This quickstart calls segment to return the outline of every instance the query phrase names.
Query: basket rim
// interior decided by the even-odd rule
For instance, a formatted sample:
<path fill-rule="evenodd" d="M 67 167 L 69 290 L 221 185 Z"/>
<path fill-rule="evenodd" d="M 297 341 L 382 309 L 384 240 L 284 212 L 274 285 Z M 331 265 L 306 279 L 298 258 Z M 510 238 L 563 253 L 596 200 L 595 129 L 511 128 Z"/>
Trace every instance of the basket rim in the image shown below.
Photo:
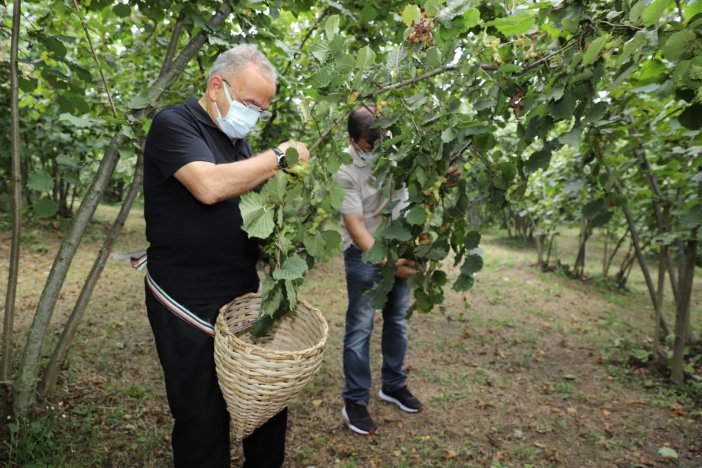
<path fill-rule="evenodd" d="M 247 299 L 253 297 L 262 297 L 258 292 L 251 292 L 238 297 L 222 306 L 217 316 L 215 327 L 215 337 L 220 336 L 235 344 L 263 354 L 283 356 L 314 354 L 318 352 L 320 348 L 324 348 L 328 338 L 328 333 L 329 327 L 327 322 L 320 310 L 312 306 L 304 300 L 299 299 L 297 304 L 301 304 L 308 308 L 322 325 L 322 334 L 321 338 L 316 344 L 304 349 L 292 351 L 285 351 L 267 348 L 241 340 L 236 334 L 231 333 L 223 312 L 225 308 L 233 302 Z M 285 319 L 285 315 L 281 319 Z"/>

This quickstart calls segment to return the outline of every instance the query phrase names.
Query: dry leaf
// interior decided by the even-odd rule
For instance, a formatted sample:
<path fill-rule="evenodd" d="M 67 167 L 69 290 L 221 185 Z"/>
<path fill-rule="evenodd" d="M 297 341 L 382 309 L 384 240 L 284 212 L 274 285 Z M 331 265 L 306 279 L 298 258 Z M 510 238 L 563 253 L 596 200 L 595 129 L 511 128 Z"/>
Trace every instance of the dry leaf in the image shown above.
<path fill-rule="evenodd" d="M 315 407 L 319 407 L 321 405 L 322 401 L 321 399 L 315 399 L 317 400 L 313 400 L 313 402 L 312 402 Z"/>
<path fill-rule="evenodd" d="M 448 459 L 452 459 L 456 457 L 457 457 L 457 453 L 455 451 L 451 450 L 446 450 L 445 454 L 445 458 Z"/>
<path fill-rule="evenodd" d="M 602 414 L 606 417 L 610 415 L 612 413 L 606 409 L 602 409 Z"/>

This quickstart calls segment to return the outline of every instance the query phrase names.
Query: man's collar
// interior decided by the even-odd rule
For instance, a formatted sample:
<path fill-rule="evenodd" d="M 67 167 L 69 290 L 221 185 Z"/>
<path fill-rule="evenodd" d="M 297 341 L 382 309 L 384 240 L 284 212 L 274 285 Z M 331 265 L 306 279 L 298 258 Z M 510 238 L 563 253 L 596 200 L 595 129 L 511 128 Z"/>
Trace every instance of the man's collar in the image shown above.
<path fill-rule="evenodd" d="M 218 127 L 210 116 L 195 97 L 191 97 L 187 99 L 186 104 L 187 107 L 200 122 L 204 124 L 218 129 Z"/>

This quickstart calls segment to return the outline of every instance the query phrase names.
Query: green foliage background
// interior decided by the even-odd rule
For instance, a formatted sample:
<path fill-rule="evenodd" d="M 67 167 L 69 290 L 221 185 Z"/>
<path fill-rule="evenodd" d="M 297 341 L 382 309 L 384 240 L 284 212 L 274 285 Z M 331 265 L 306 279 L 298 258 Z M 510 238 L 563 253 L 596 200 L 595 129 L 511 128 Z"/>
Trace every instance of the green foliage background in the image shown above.
<path fill-rule="evenodd" d="M 443 261 L 450 257 L 461 270 L 451 287 L 467 291 L 482 267 L 476 211 L 486 220 L 505 210 L 529 220 L 537 231 L 551 233 L 585 219 L 589 227 L 622 230 L 620 208 L 627 203 L 639 216 L 640 229 L 653 241 L 673 245 L 697 237 L 702 218 L 700 131 L 702 124 L 702 51 L 700 44 L 702 1 L 645 0 L 543 1 L 457 0 L 326 2 L 236 2 L 225 25 L 210 32 L 209 42 L 158 104 L 147 101 L 142 92 L 158 75 L 173 26 L 182 17 L 185 29 L 180 46 L 201 29 L 221 2 L 85 1 L 76 9 L 72 1 L 24 2 L 20 54 L 23 173 L 30 216 L 70 216 L 71 196 L 79 197 L 93 175 L 111 134 L 121 126 L 129 136 L 106 199 L 118 203 L 130 179 L 148 122 L 128 118 L 129 110 L 181 102 L 205 89 L 207 69 L 218 53 L 240 42 L 255 42 L 278 68 L 281 76 L 273 121 L 259 127 L 251 140 L 254 149 L 263 149 L 294 137 L 313 147 L 313 161 L 293 178 L 278 174 L 261 192 L 244 197 L 242 205 L 249 234 L 268 239 L 266 250 L 272 268 L 264 286 L 264 311 L 274 317 L 295 306 L 298 286 L 313 263 L 339 251 L 337 208 L 342 200 L 330 177 L 346 159 L 344 121 L 347 111 L 365 101 L 379 103 L 379 125 L 393 131 L 382 143 L 383 157 L 376 167 L 377 179 L 387 191 L 406 183 L 411 200 L 405 218 L 384 224 L 368 260 L 413 258 L 422 268 L 414 279 L 416 308 L 425 312 L 441 302 L 448 275 Z M 113 115 L 79 20 L 86 22 L 116 105 L 118 117 Z M 9 191 L 8 133 L 0 133 L 0 190 L 3 208 Z M 0 71 L 8 76 L 9 14 L 4 14 L 0 35 Z M 445 189 L 445 174 L 453 162 L 462 166 L 462 177 L 456 189 Z M 656 223 L 657 211 L 668 207 L 671 222 L 663 232 Z M 393 261 L 385 270 L 381 293 L 391 286 Z M 9 78 L 0 84 L 0 97 L 9 103 Z M 649 183 L 652 173 L 660 183 L 660 194 L 652 193 Z M 620 181 L 626 193 L 615 194 L 613 182 Z M 8 129 L 9 113 L 1 114 L 0 123 Z"/>

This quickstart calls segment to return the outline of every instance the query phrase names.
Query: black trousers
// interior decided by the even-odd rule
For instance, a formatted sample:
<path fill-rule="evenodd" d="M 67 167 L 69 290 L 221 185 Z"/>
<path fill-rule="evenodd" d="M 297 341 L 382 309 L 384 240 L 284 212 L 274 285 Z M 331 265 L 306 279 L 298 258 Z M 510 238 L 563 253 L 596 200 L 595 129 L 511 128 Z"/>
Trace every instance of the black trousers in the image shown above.
<path fill-rule="evenodd" d="M 176 316 L 153 296 L 150 290 L 146 285 L 146 303 L 148 316 L 154 335 L 158 354 L 164 373 L 168 401 L 174 420 L 172 439 L 174 463 L 175 467 L 230 467 L 230 419 L 217 381 L 214 359 L 214 338 L 188 324 Z M 284 461 L 285 438 L 287 422 L 287 409 L 285 409 L 243 440 L 244 467 L 268 468 L 280 467 Z M 212 304 L 183 304 L 189 310 L 210 323 L 214 322 L 222 303 Z"/>

